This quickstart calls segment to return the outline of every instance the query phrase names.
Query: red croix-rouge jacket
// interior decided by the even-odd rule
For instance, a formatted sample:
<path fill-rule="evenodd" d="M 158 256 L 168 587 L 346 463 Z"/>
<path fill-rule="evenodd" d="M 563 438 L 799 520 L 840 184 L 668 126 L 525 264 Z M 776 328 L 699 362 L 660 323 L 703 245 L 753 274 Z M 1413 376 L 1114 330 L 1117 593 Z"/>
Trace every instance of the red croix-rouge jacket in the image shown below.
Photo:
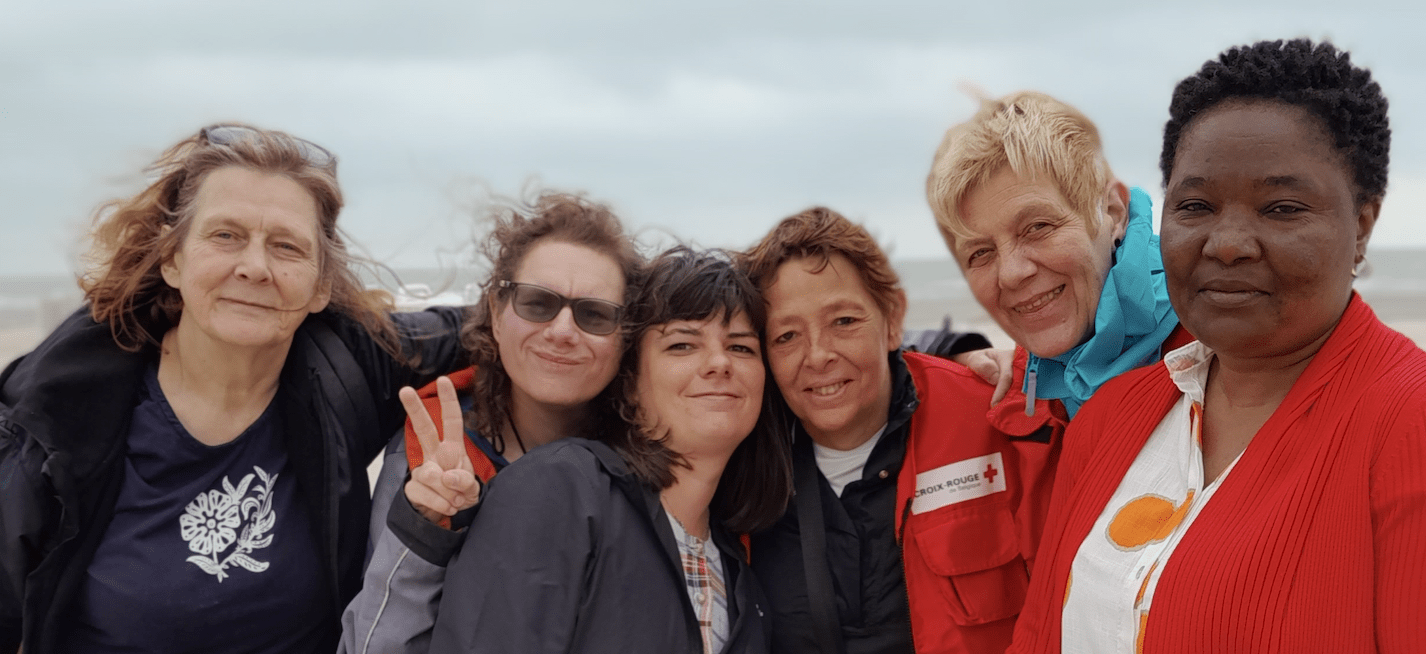
<path fill-rule="evenodd" d="M 903 354 L 921 403 L 912 415 L 905 462 L 898 479 L 896 530 L 902 547 L 915 650 L 920 654 L 951 652 L 981 653 L 1002 652 L 1008 647 L 1028 586 L 1029 572 L 1045 520 L 1061 439 L 1068 418 L 1060 402 L 1037 399 L 1034 417 L 1025 415 L 1025 397 L 1019 390 L 1026 352 L 1017 349 L 1016 379 L 1009 396 L 987 412 L 993 389 L 967 369 L 934 357 L 912 353 Z"/>
<path fill-rule="evenodd" d="M 902 547 L 915 650 L 919 654 L 945 653 L 998 654 L 1006 651 L 1027 593 L 1029 574 L 1045 527 L 1067 416 L 1062 402 L 1037 398 L 1033 417 L 1026 414 L 1026 396 L 1021 391 L 1028 353 L 1016 347 L 1011 392 L 987 412 L 992 389 L 966 368 L 933 357 L 908 352 L 904 355 L 921 403 L 912 416 L 904 465 L 898 477 L 896 531 Z M 1192 336 L 1178 326 L 1160 349 L 1164 353 L 1193 341 Z"/>

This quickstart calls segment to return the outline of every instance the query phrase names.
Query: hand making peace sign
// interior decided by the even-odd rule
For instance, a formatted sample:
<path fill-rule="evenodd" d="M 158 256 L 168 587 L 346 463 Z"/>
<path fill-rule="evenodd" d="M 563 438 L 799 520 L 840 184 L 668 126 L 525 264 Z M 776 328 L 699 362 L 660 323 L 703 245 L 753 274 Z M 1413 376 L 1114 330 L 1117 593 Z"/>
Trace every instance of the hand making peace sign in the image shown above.
<path fill-rule="evenodd" d="M 400 390 L 399 397 L 410 419 L 423 453 L 423 463 L 411 470 L 411 477 L 405 487 L 406 496 L 414 508 L 426 518 L 436 523 L 476 504 L 480 496 L 480 486 L 465 450 L 465 434 L 461 409 L 454 385 L 448 377 L 442 376 L 437 379 L 437 392 L 440 408 L 441 428 L 438 432 L 434 421 L 414 389 L 406 386 Z"/>

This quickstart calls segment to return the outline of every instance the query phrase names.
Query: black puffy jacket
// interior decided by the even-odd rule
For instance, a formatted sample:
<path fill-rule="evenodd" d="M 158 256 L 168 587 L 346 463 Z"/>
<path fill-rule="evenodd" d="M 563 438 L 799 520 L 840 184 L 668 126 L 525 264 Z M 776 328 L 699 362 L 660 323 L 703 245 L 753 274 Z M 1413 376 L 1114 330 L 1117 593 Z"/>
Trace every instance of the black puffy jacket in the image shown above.
<path fill-rule="evenodd" d="M 140 391 L 145 367 L 158 355 L 152 346 L 131 354 L 116 346 L 109 325 L 96 323 L 81 308 L 29 354 L 11 363 L 0 376 L 0 652 L 12 652 L 22 643 L 26 654 L 49 654 L 74 615 L 72 605 L 92 556 L 108 525 L 122 478 L 129 421 Z M 468 364 L 457 338 L 463 310 L 449 307 L 393 316 L 408 353 L 421 369 L 400 364 L 380 347 L 355 323 L 328 311 L 310 316 L 297 331 L 279 382 L 278 394 L 289 458 L 324 558 L 330 608 L 330 652 L 335 650 L 341 610 L 360 588 L 371 498 L 365 468 L 405 418 L 396 391 L 403 385 L 423 386 L 439 373 Z M 357 407 L 359 393 L 335 398 L 333 388 L 362 388 L 351 379 L 332 379 L 334 370 L 358 369 L 363 373 L 368 406 Z M 327 362 L 344 355 L 318 345 L 319 340 L 332 345 L 334 334 L 350 359 Z M 372 426 L 344 414 L 353 408 L 374 418 Z"/>
<path fill-rule="evenodd" d="M 447 567 L 444 592 L 430 647 L 432 654 L 478 652 L 618 652 L 630 654 L 702 654 L 703 648 L 697 619 L 689 598 L 678 548 L 657 492 L 639 481 L 616 453 L 602 443 L 571 437 L 537 448 L 504 469 L 492 480 L 463 546 Z M 715 525 L 712 537 L 722 555 L 729 613 L 726 654 L 762 654 L 770 650 L 769 613 L 762 590 L 745 561 L 742 546 Z"/>

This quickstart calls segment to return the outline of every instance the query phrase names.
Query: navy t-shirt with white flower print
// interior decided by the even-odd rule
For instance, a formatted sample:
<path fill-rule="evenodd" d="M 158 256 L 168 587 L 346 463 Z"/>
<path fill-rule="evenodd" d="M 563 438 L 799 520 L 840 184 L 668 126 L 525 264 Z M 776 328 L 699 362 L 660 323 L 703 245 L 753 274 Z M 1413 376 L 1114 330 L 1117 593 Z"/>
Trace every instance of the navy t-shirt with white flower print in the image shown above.
<path fill-rule="evenodd" d="M 329 601 L 317 541 L 283 447 L 281 419 L 274 403 L 234 441 L 213 447 L 195 440 L 179 422 L 158 384 L 156 368 L 151 366 L 145 381 L 145 395 L 133 411 L 124 478 L 112 519 L 92 561 L 78 599 L 77 626 L 69 633 L 69 652 L 171 652 L 254 653 L 311 651 L 329 626 L 322 623 Z"/>

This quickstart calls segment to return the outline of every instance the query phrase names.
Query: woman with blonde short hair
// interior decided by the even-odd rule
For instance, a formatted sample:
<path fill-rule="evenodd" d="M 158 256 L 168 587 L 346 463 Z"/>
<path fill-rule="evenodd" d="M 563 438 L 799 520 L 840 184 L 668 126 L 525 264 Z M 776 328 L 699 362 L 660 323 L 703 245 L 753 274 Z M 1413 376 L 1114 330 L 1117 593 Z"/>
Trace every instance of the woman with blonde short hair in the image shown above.
<path fill-rule="evenodd" d="M 973 118 L 948 130 L 936 154 L 927 183 L 928 199 L 939 229 L 978 302 L 1018 345 L 1014 376 L 1028 401 L 1012 395 L 1011 401 L 1029 407 L 1037 397 L 1060 401 L 1070 418 L 1100 385 L 1117 374 L 1160 359 L 1165 342 L 1187 342 L 1167 297 L 1149 196 L 1115 178 L 1104 155 L 1096 126 L 1078 110 L 1048 95 L 1026 90 L 984 102 Z"/>

